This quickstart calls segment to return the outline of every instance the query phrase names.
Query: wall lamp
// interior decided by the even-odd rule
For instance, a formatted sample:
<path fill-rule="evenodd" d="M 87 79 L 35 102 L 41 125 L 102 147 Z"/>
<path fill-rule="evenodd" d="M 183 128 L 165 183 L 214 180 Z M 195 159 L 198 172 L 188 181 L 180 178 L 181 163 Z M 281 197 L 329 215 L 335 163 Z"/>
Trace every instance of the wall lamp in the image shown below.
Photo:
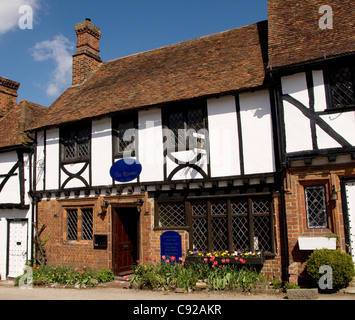
<path fill-rule="evenodd" d="M 144 200 L 142 199 L 138 199 L 136 203 L 136 207 L 138 212 L 140 212 L 143 204 L 144 202 Z"/>
<path fill-rule="evenodd" d="M 336 190 L 334 185 L 333 184 L 332 190 L 331 199 L 335 201 L 338 200 L 338 194 Z"/>
<path fill-rule="evenodd" d="M 109 202 L 104 200 L 102 204 L 101 205 L 101 212 L 97 215 L 101 216 L 103 216 L 107 213 L 107 209 L 109 205 Z"/>

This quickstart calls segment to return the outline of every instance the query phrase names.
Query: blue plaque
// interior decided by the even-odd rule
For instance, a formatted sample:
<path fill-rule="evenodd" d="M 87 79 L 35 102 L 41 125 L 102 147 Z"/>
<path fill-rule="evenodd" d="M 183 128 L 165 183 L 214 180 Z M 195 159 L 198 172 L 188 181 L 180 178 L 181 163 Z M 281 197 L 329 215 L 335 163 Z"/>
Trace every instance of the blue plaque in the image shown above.
<path fill-rule="evenodd" d="M 166 260 L 163 257 L 170 260 L 171 262 L 171 256 L 175 257 L 177 262 L 182 256 L 182 249 L 181 236 L 178 232 L 174 231 L 166 231 L 160 236 L 161 248 L 161 254 L 162 260 Z"/>
<path fill-rule="evenodd" d="M 121 182 L 128 182 L 133 180 L 137 178 L 140 174 L 142 170 L 142 166 L 137 160 L 130 158 L 125 158 L 119 160 L 112 165 L 110 170 L 110 174 L 112 178 L 116 181 Z"/>

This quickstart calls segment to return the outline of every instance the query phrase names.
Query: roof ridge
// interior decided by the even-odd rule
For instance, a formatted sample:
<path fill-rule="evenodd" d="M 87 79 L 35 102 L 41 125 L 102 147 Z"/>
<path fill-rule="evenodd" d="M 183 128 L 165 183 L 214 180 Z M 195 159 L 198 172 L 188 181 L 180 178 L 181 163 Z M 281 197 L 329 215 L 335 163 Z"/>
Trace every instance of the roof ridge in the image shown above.
<path fill-rule="evenodd" d="M 215 37 L 223 34 L 232 32 L 241 29 L 253 26 L 258 24 L 258 23 L 267 21 L 268 20 L 264 20 L 250 24 L 234 28 L 218 32 L 211 34 L 209 34 L 194 38 L 181 41 L 180 42 L 167 45 L 139 52 L 134 53 L 106 61 L 99 65 L 104 65 L 110 63 L 112 63 L 119 60 L 127 58 L 131 58 L 135 56 L 138 56 L 143 55 L 149 53 L 157 52 L 166 49 L 176 47 L 178 47 L 184 44 L 186 44 L 198 41 L 204 39 Z"/>

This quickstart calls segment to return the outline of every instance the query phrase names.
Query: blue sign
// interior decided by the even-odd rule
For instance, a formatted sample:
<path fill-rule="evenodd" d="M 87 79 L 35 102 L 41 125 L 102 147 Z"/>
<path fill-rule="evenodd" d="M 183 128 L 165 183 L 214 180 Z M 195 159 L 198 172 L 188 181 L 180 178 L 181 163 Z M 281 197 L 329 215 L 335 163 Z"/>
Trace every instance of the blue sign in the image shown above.
<path fill-rule="evenodd" d="M 140 174 L 142 170 L 142 166 L 137 160 L 130 158 L 125 158 L 119 160 L 113 164 L 110 170 L 110 174 L 112 178 L 116 181 L 121 182 L 128 182 L 133 180 L 137 178 Z"/>
<path fill-rule="evenodd" d="M 160 236 L 161 246 L 161 256 L 162 260 L 166 260 L 167 259 L 172 262 L 176 261 L 178 262 L 180 260 L 178 259 L 182 257 L 182 249 L 181 236 L 178 232 L 174 231 L 166 231 Z M 171 260 L 171 256 L 175 258 L 174 261 Z"/>

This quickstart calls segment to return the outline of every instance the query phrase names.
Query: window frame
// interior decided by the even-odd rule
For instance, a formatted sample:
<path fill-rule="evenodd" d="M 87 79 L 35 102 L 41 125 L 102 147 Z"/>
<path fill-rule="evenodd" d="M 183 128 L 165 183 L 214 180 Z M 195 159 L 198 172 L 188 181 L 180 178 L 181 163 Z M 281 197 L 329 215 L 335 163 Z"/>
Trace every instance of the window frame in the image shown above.
<path fill-rule="evenodd" d="M 112 150 L 114 159 L 119 159 L 124 158 L 124 151 L 120 151 L 118 147 L 119 143 L 120 135 L 119 125 L 123 123 L 133 122 L 133 128 L 129 128 L 135 130 L 135 134 L 134 141 L 129 142 L 134 144 L 134 148 L 131 152 L 131 155 L 128 157 L 135 157 L 137 153 L 138 143 L 138 114 L 136 113 L 134 114 L 128 114 L 121 116 L 112 118 L 112 143 L 113 145 Z"/>
<path fill-rule="evenodd" d="M 162 109 L 163 128 L 171 130 L 170 118 L 171 114 L 178 113 L 182 114 L 183 122 L 183 128 L 177 128 L 184 131 L 184 136 L 185 148 L 181 148 L 178 137 L 175 135 L 175 142 L 174 147 L 167 141 L 168 137 L 164 137 L 164 143 L 166 143 L 166 151 L 171 152 L 183 151 L 192 150 L 196 145 L 194 144 L 190 145 L 190 140 L 188 134 L 187 134 L 189 129 L 194 129 L 191 124 L 188 120 L 188 114 L 189 110 L 200 108 L 202 112 L 202 127 L 198 130 L 207 130 L 208 125 L 207 116 L 207 99 L 195 99 L 191 100 L 177 103 L 176 104 Z"/>
<path fill-rule="evenodd" d="M 354 59 L 347 59 L 344 61 L 340 62 L 332 63 L 326 66 L 323 71 L 324 75 L 324 79 L 327 105 L 326 110 L 330 110 L 334 111 L 338 110 L 340 111 L 344 109 L 354 109 L 355 107 L 355 66 Z M 333 100 L 332 87 L 330 81 L 331 73 L 335 72 L 335 70 L 339 70 L 346 67 L 349 67 L 351 72 L 351 76 L 353 91 L 353 96 L 354 104 L 349 105 L 335 106 Z"/>
<path fill-rule="evenodd" d="M 209 252 L 213 251 L 212 227 L 213 223 L 213 219 L 217 219 L 222 218 L 226 219 L 227 231 L 227 242 L 228 248 L 223 249 L 225 250 L 234 251 L 234 245 L 233 228 L 232 224 L 234 218 L 246 217 L 248 225 L 247 231 L 248 243 L 248 251 L 256 245 L 254 237 L 256 233 L 255 221 L 254 217 L 262 217 L 267 216 L 269 220 L 269 228 L 268 233 L 270 238 L 269 241 L 270 250 L 266 251 L 267 255 L 274 254 L 275 250 L 274 221 L 273 201 L 270 193 L 261 194 L 245 195 L 241 196 L 237 195 L 233 195 L 216 197 L 194 197 L 186 199 L 160 200 L 155 200 L 155 209 L 154 230 L 185 230 L 189 231 L 189 247 L 193 248 L 194 236 L 193 231 L 194 219 L 206 219 L 206 223 L 207 227 L 206 232 L 207 250 L 201 250 L 199 251 Z M 168 226 L 170 227 L 159 226 L 159 203 L 178 201 L 185 203 L 185 216 L 186 226 Z M 255 212 L 253 206 L 253 202 L 261 198 L 267 198 L 269 204 L 267 213 Z M 232 206 L 233 201 L 243 199 L 247 201 L 247 213 L 241 214 L 233 213 Z M 225 201 L 226 203 L 227 210 L 225 214 L 213 214 L 212 209 L 213 203 L 218 201 Z M 202 202 L 206 203 L 206 212 L 203 214 L 193 215 L 193 209 L 194 203 Z M 258 251 L 257 249 L 250 251 Z"/>
<path fill-rule="evenodd" d="M 64 208 L 63 218 L 64 224 L 63 240 L 66 242 L 73 243 L 89 243 L 91 244 L 94 238 L 94 207 L 89 205 L 85 205 L 87 206 L 69 206 Z M 85 210 L 91 210 L 92 214 L 91 235 L 91 239 L 84 239 L 83 236 L 84 232 L 83 231 L 84 224 L 83 226 L 83 211 Z M 68 239 L 68 211 L 74 211 L 74 209 L 77 213 L 76 222 L 76 239 Z"/>
<path fill-rule="evenodd" d="M 329 211 L 328 198 L 327 185 L 324 183 L 317 183 L 315 184 L 308 184 L 303 186 L 304 188 L 303 192 L 304 196 L 305 214 L 306 221 L 306 225 L 308 230 L 319 230 L 330 229 L 330 218 Z M 325 212 L 324 210 L 325 216 L 326 226 L 311 226 L 310 223 L 310 219 L 308 209 L 306 190 L 308 188 L 318 188 L 322 187 L 324 191 L 324 194 L 323 203 L 325 207 Z"/>
<path fill-rule="evenodd" d="M 91 123 L 86 123 L 78 125 L 74 128 L 71 126 L 60 127 L 60 155 L 61 163 L 75 163 L 80 162 L 87 161 L 90 159 L 91 151 Z M 85 156 L 79 156 L 78 153 L 78 132 L 83 129 L 87 130 L 88 134 L 87 141 L 88 139 L 88 154 Z M 71 158 L 67 158 L 65 157 L 66 147 L 66 136 L 67 136 L 69 132 L 74 132 L 74 139 L 75 157 Z"/>

